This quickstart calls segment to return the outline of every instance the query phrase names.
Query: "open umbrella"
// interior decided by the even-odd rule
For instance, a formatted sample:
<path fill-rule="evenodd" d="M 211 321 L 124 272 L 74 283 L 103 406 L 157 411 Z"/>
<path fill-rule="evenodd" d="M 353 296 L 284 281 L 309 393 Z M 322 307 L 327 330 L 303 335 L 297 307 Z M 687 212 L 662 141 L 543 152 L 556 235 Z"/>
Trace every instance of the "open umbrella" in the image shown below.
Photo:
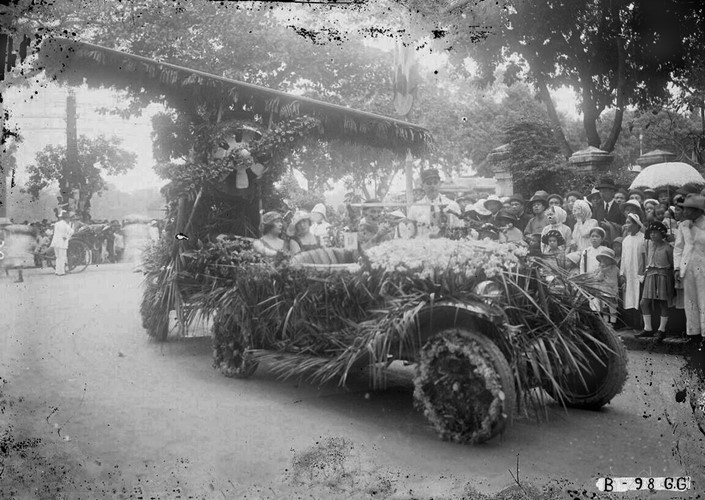
<path fill-rule="evenodd" d="M 631 184 L 629 189 L 640 188 L 649 188 L 654 189 L 666 186 L 679 187 L 688 184 L 705 184 L 705 179 L 695 168 L 688 164 L 683 162 L 666 162 L 652 165 L 640 172 Z"/>

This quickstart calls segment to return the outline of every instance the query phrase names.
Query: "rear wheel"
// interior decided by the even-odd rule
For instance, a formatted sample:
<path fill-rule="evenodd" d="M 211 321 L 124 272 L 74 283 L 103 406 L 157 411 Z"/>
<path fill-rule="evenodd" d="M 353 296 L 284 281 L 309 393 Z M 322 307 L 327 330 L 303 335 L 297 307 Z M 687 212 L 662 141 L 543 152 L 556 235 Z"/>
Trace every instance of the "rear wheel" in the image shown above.
<path fill-rule="evenodd" d="M 544 383 L 543 387 L 550 396 L 569 407 L 590 410 L 598 410 L 609 402 L 621 392 L 627 377 L 627 357 L 626 350 L 621 340 L 613 331 L 597 318 L 589 319 L 595 326 L 592 333 L 595 338 L 607 347 L 606 348 L 588 340 L 587 345 L 597 356 L 591 356 L 588 360 L 589 369 L 580 373 L 569 373 L 560 380 L 560 392 L 549 382 Z"/>
<path fill-rule="evenodd" d="M 419 356 L 414 395 L 416 403 L 443 439 L 465 444 L 481 443 L 501 434 L 512 421 L 516 402 L 514 379 L 510 366 L 499 348 L 487 337 L 477 332 L 463 328 L 452 327 L 437 332 L 422 348 Z"/>
<path fill-rule="evenodd" d="M 67 271 L 75 273 L 79 273 L 87 268 L 91 261 L 91 248 L 83 241 L 74 239 L 69 241 L 67 252 Z"/>

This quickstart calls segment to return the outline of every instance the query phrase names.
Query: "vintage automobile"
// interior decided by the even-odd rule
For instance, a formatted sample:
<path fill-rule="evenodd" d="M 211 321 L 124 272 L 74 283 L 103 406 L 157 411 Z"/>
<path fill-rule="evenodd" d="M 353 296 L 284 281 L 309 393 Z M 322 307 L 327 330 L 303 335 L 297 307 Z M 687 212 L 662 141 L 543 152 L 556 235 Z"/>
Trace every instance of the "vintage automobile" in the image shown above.
<path fill-rule="evenodd" d="M 625 348 L 611 327 L 588 307 L 588 299 L 614 300 L 589 276 L 568 277 L 566 272 L 547 261 L 527 258 L 524 247 L 487 241 L 459 240 L 394 240 L 374 247 L 361 256 L 353 252 L 329 248 L 305 252 L 281 263 L 261 262 L 242 239 L 219 242 L 219 250 L 202 250 L 186 255 L 201 271 L 183 277 L 193 285 L 188 301 L 192 310 L 213 316 L 214 365 L 229 377 L 251 377 L 262 360 L 282 377 L 306 375 L 320 383 L 336 379 L 343 385 L 351 371 L 369 369 L 372 388 L 383 386 L 387 369 L 396 359 L 416 366 L 414 399 L 442 438 L 463 443 L 481 443 L 503 432 L 520 409 L 539 408 L 547 401 L 539 388 L 567 407 L 597 410 L 611 401 L 621 390 L 627 377 Z"/>

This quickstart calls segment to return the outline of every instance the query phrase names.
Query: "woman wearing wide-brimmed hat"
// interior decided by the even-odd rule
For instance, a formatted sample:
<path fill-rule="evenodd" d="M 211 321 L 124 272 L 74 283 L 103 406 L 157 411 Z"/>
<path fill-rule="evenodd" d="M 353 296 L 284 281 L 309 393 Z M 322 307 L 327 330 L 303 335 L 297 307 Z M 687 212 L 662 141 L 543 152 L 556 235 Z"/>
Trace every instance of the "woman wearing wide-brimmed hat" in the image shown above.
<path fill-rule="evenodd" d="M 523 242 L 523 233 L 514 225 L 518 222 L 518 218 L 509 210 L 502 208 L 495 216 L 495 225 L 501 230 L 499 240 L 501 242 Z"/>
<path fill-rule="evenodd" d="M 675 277 L 683 282 L 687 335 L 691 338 L 701 337 L 701 348 L 705 341 L 705 197 L 697 195 L 687 197 L 682 204 L 684 220 L 678 225 L 683 237 L 678 249 L 674 254 Z"/>
<path fill-rule="evenodd" d="M 288 247 L 286 242 L 281 237 L 283 226 L 283 219 L 281 214 L 275 211 L 271 211 L 264 214 L 261 219 L 260 226 L 260 231 L 261 237 L 253 243 L 253 247 L 256 252 L 272 260 L 278 256 L 284 255 L 288 253 Z"/>
<path fill-rule="evenodd" d="M 547 198 L 548 194 L 544 194 L 544 192 L 537 191 L 531 198 L 527 204 L 530 210 L 532 217 L 524 230 L 524 235 L 530 235 L 536 233 L 541 233 L 544 227 L 546 227 L 549 223 L 545 215 L 545 212 L 549 205 Z"/>
<path fill-rule="evenodd" d="M 318 240 L 310 231 L 311 225 L 311 217 L 309 213 L 305 211 L 297 211 L 294 215 L 290 224 L 287 229 L 287 234 L 290 238 L 290 251 L 292 255 L 305 251 L 312 250 L 320 247 Z"/>

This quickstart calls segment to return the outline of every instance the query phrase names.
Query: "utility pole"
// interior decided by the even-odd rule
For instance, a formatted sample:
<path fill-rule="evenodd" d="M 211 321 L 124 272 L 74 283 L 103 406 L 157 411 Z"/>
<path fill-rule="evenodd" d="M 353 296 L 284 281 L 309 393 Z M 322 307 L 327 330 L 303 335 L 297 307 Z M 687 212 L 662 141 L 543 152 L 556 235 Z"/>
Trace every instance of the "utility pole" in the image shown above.
<path fill-rule="evenodd" d="M 66 149 L 66 163 L 64 166 L 63 178 L 60 186 L 61 202 L 62 207 L 76 213 L 78 209 L 78 198 L 73 190 L 79 186 L 72 186 L 74 175 L 74 170 L 78 164 L 78 156 L 76 114 L 76 97 L 73 89 L 69 89 L 66 101 L 66 120 L 67 124 L 66 131 L 67 142 Z"/>

